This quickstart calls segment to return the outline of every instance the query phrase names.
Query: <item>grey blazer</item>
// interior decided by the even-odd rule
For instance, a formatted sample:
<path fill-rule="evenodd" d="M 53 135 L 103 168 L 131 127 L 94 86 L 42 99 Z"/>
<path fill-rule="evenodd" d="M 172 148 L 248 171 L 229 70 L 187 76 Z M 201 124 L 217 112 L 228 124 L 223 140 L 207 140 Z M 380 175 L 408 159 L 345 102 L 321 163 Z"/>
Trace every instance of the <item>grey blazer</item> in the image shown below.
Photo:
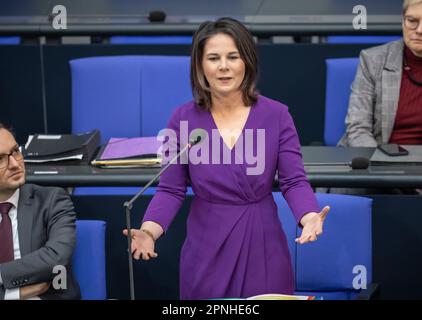
<path fill-rule="evenodd" d="M 80 299 L 80 289 L 73 275 L 70 264 L 76 241 L 76 229 L 75 225 L 76 217 L 73 205 L 69 196 L 62 188 L 42 187 L 30 184 L 26 184 L 21 187 L 17 214 L 19 242 L 21 254 L 21 259 L 14 260 L 0 265 L 3 283 L 0 287 L 0 299 L 4 299 L 5 290 L 42 282 L 51 282 L 56 274 L 52 272 L 55 265 L 67 266 L 67 290 L 55 290 L 52 285 L 47 292 L 40 296 L 41 299 Z"/>
<path fill-rule="evenodd" d="M 404 45 L 402 40 L 398 40 L 384 45 L 371 48 L 362 51 L 360 55 L 360 62 L 354 82 L 352 84 L 347 116 L 345 121 L 346 125 L 346 132 L 337 145 L 346 146 L 361 146 L 374 147 L 383 143 L 388 143 L 393 129 L 398 105 L 402 75 L 403 51 Z"/>

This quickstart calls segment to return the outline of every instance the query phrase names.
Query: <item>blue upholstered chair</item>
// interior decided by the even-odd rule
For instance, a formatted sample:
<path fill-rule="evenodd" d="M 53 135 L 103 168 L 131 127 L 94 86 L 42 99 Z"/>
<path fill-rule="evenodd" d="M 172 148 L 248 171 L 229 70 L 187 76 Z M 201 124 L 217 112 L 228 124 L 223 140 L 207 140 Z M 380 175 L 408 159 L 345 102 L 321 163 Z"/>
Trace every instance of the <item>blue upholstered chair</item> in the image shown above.
<path fill-rule="evenodd" d="M 146 61 L 141 71 L 141 130 L 142 136 L 156 136 L 160 130 L 166 128 L 171 114 L 175 110 L 177 106 L 192 100 L 192 93 L 190 85 L 190 57 L 164 57 L 153 57 Z"/>
<path fill-rule="evenodd" d="M 166 45 L 171 44 L 192 44 L 192 36 L 111 36 L 109 40 L 111 44 L 121 44 L 125 45 L 130 44 L 162 44 Z"/>
<path fill-rule="evenodd" d="M 21 38 L 18 36 L 1 36 L 0 39 L 0 45 L 16 45 L 20 44 Z"/>
<path fill-rule="evenodd" d="M 326 42 L 329 44 L 382 44 L 393 41 L 398 40 L 402 38 L 401 36 L 395 36 L 391 35 L 393 36 L 327 36 Z"/>
<path fill-rule="evenodd" d="M 358 196 L 331 194 L 316 194 L 321 209 L 328 204 L 331 208 L 324 225 L 324 233 L 316 242 L 300 245 L 295 243 L 294 239 L 300 235 L 301 231 L 296 225 L 291 212 L 286 202 L 280 195 L 275 198 L 279 209 L 279 215 L 288 240 L 294 268 L 296 281 L 296 295 L 314 295 L 327 300 L 342 300 L 366 297 L 374 286 L 372 282 L 372 236 L 371 227 L 372 199 Z M 366 269 L 366 280 L 367 290 L 354 290 L 354 282 L 362 283 L 354 277 L 365 274 L 361 271 Z"/>
<path fill-rule="evenodd" d="M 103 300 L 107 298 L 106 291 L 105 242 L 105 234 L 106 224 L 104 221 L 94 220 L 77 220 L 76 222 L 77 240 L 72 262 L 74 274 L 80 286 L 82 298 L 84 300 Z"/>
<path fill-rule="evenodd" d="M 95 57 L 78 59 L 70 61 L 72 84 L 72 132 L 77 133 L 89 131 L 96 128 L 101 130 L 102 143 L 106 143 L 111 137 L 132 137 L 154 135 L 161 129 L 165 128 L 172 111 L 179 105 L 192 99 L 189 76 L 190 57 L 178 56 L 112 56 L 108 57 Z"/>
<path fill-rule="evenodd" d="M 345 132 L 345 119 L 347 112 L 351 90 L 351 86 L 356 74 L 357 69 L 359 62 L 359 58 L 340 58 L 338 59 L 327 59 L 326 62 L 327 69 L 326 92 L 326 104 L 325 116 L 324 137 L 325 145 L 330 146 L 335 146 L 341 138 Z"/>
<path fill-rule="evenodd" d="M 72 133 L 86 132 L 96 128 L 101 131 L 101 143 L 105 144 L 111 137 L 126 137 L 155 136 L 161 129 L 166 128 L 170 116 L 176 107 L 192 99 L 189 75 L 190 58 L 185 56 L 110 56 L 77 59 L 70 61 L 72 88 Z M 105 194 L 133 194 L 139 189 L 135 188 L 126 188 L 119 190 L 115 188 L 76 188 L 75 195 Z"/>

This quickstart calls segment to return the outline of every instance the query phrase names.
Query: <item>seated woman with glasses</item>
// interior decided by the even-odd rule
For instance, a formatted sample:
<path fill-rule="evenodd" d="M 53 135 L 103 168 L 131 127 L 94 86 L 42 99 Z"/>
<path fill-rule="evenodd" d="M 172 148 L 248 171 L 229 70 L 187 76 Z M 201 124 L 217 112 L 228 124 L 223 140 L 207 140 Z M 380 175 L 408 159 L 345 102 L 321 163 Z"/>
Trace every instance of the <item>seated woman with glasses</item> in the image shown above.
<path fill-rule="evenodd" d="M 346 120 L 346 133 L 338 143 L 342 146 L 375 147 L 381 144 L 390 143 L 409 145 L 417 145 L 422 144 L 422 7 L 422 0 L 403 0 L 403 40 L 396 41 L 362 51 L 360 55 L 360 63 L 352 88 Z"/>

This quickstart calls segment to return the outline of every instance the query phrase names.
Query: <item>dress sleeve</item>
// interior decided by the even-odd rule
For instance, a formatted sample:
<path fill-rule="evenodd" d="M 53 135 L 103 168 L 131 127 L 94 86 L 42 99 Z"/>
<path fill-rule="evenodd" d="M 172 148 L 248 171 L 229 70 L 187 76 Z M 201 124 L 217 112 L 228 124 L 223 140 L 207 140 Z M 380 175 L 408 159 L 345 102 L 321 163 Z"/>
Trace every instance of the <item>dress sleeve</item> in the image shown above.
<path fill-rule="evenodd" d="M 289 206 L 293 213 L 298 224 L 303 216 L 307 213 L 312 212 L 319 212 L 319 206 L 313 191 L 306 177 L 301 154 L 299 140 L 293 120 L 286 107 L 283 107 L 280 118 L 278 162 L 278 177 L 280 189 Z"/>
<path fill-rule="evenodd" d="M 152 221 L 158 223 L 163 229 L 166 232 L 183 203 L 185 196 L 189 177 L 187 164 L 181 164 L 181 161 L 177 161 L 168 168 L 161 176 L 157 190 L 148 207 L 144 216 L 143 221 Z M 180 151 L 180 138 L 179 131 L 181 118 L 179 109 L 177 109 L 172 116 L 169 122 L 167 129 L 171 129 L 175 134 L 177 141 L 171 141 L 167 143 L 169 153 L 174 155 Z"/>

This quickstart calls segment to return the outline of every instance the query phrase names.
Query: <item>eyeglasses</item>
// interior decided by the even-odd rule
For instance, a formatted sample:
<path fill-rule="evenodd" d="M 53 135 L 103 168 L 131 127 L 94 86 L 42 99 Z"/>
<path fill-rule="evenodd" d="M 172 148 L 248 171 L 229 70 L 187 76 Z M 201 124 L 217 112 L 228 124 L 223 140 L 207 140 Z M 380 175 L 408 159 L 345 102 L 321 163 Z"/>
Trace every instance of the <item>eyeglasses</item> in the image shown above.
<path fill-rule="evenodd" d="M 404 19 L 404 24 L 407 29 L 411 30 L 415 30 L 419 27 L 420 23 L 420 19 L 415 18 L 411 16 L 405 16 Z"/>
<path fill-rule="evenodd" d="M 8 167 L 9 165 L 9 160 L 11 155 L 16 161 L 21 161 L 23 158 L 23 146 L 19 146 L 21 147 L 17 147 L 7 154 L 0 154 L 0 169 L 3 169 Z"/>

